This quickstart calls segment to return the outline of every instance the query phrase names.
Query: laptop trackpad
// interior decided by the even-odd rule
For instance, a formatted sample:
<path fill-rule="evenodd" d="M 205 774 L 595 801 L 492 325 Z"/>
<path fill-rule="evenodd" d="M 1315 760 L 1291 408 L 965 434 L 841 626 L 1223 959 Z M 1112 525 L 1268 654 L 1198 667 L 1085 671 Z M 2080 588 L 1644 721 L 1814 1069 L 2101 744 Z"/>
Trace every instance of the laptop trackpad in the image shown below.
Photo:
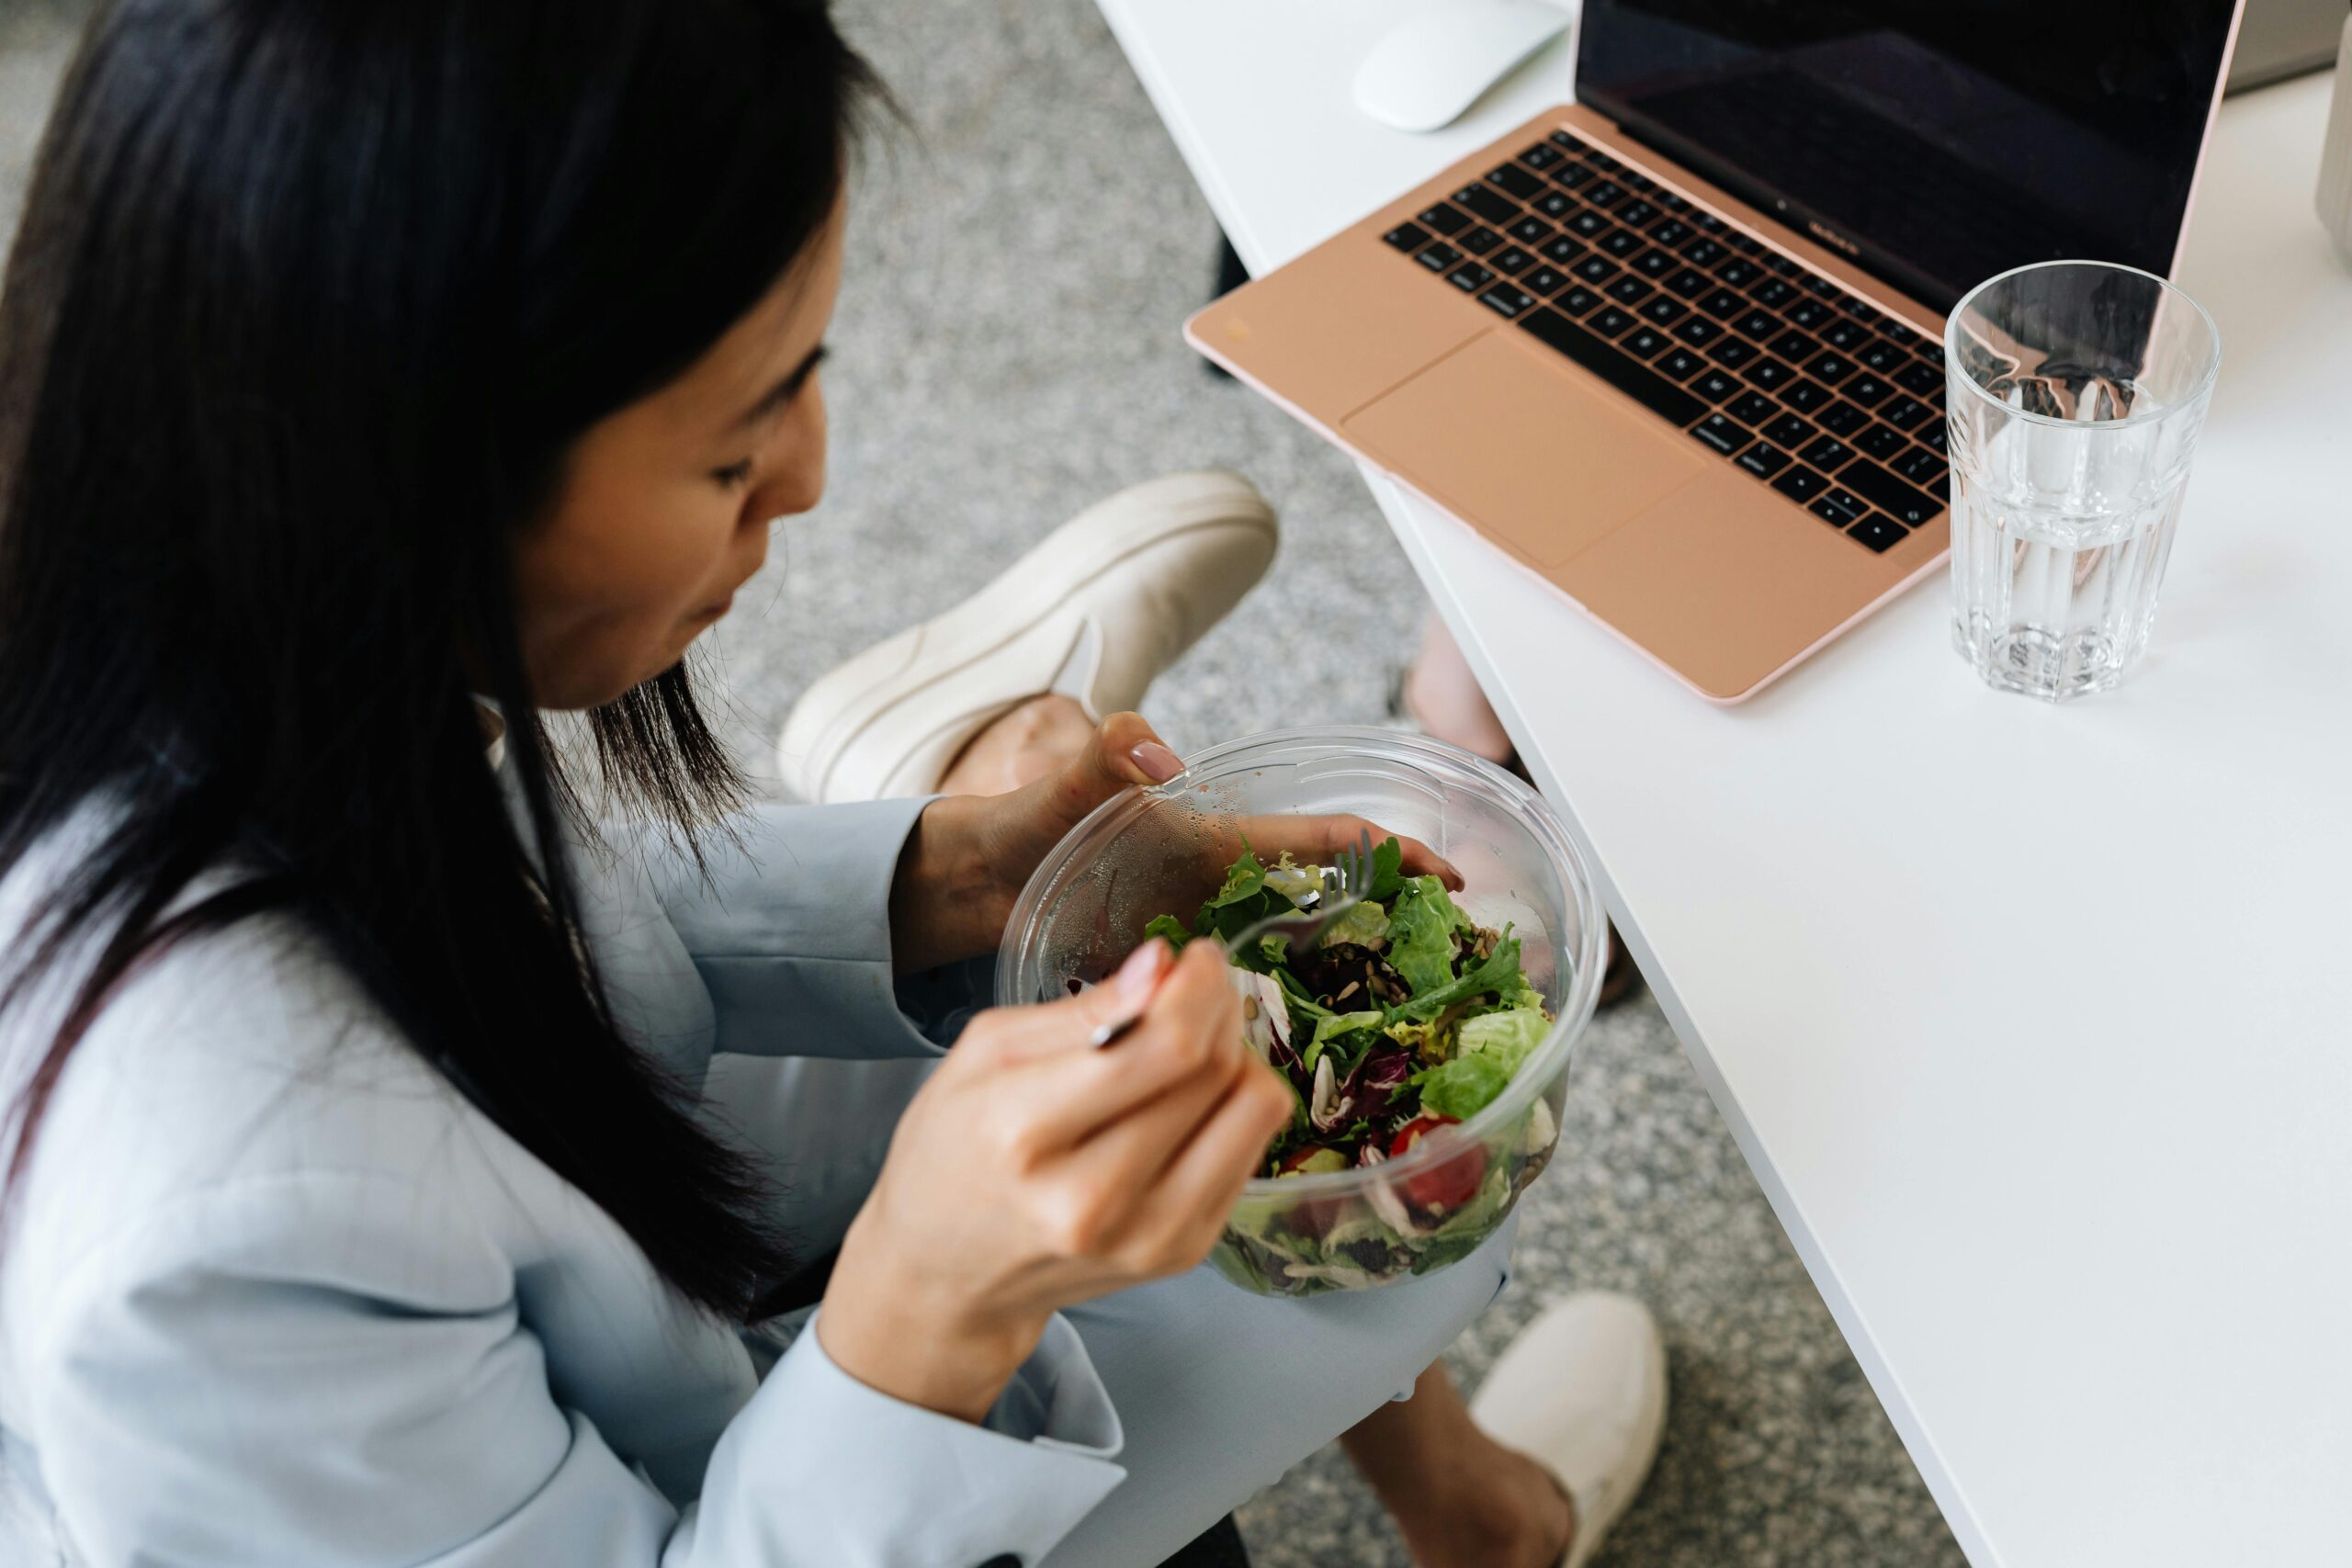
<path fill-rule="evenodd" d="M 1556 567 L 1690 480 L 1704 467 L 1690 440 L 1577 373 L 1550 351 L 1506 327 L 1476 338 L 1342 422 L 1344 435 L 1368 457 L 1447 509 L 1507 543 L 1542 568 Z"/>

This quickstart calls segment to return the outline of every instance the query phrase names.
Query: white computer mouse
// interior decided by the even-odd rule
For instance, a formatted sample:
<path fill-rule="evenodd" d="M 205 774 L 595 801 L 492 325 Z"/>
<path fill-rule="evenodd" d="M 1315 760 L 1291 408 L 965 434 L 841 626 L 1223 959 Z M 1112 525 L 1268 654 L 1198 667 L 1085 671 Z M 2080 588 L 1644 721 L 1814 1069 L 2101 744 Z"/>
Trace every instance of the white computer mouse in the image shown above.
<path fill-rule="evenodd" d="M 1374 45 L 1360 65 L 1355 81 L 1356 105 L 1370 118 L 1402 130 L 1431 131 L 1452 122 L 1494 85 L 1568 25 L 1567 14 L 1539 0 L 1437 0 L 1402 23 Z"/>

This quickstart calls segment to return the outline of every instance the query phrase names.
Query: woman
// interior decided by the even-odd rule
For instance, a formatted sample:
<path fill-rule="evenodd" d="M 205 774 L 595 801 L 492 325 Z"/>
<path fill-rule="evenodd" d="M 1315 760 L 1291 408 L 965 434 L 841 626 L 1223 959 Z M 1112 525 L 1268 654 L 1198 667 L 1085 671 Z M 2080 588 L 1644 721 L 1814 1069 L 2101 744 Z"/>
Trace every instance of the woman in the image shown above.
<path fill-rule="evenodd" d="M 1239 1043 L 1235 1002 L 1214 957 L 1146 947 L 1113 984 L 1063 1004 L 980 1014 L 943 1058 L 893 981 L 993 950 L 1012 893 L 1077 815 L 1175 764 L 1134 715 L 1108 717 L 1067 763 L 1012 794 L 745 813 L 679 660 L 763 559 L 768 519 L 813 506 L 823 479 L 820 345 L 841 269 L 842 155 L 865 78 L 811 0 L 126 0 L 101 12 L 59 100 L 0 305 L 0 1052 L 9 1212 L 0 1245 L 0 1554 L 82 1564 L 790 1564 L 1156 1562 L 1342 1427 L 1426 1562 L 1582 1562 L 1623 1502 L 1638 1444 L 1554 1401 L 1521 1420 L 1544 1463 L 1481 1435 L 1445 1388 L 1384 1409 L 1498 1287 L 1509 1236 L 1430 1280 L 1298 1310 L 1190 1273 L 1289 1105 Z M 723 1103 L 724 1062 L 770 1056 L 938 1060 L 895 1120 L 878 1171 L 808 1161 L 871 1105 Z M 586 712 L 606 784 L 655 827 L 597 837 L 539 715 Z M 774 1318 L 778 1283 L 839 1244 L 820 1308 Z M 1092 1030 L 1128 1015 L 1143 1023 L 1114 1053 L 1084 1048 Z M 867 1179 L 844 1232 L 820 1224 Z"/>

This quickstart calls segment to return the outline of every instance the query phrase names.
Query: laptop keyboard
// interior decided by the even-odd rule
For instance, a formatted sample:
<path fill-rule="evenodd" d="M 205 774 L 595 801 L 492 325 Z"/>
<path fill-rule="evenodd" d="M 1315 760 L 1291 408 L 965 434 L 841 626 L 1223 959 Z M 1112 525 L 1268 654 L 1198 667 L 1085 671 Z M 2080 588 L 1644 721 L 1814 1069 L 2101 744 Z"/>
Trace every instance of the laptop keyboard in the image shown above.
<path fill-rule="evenodd" d="M 1945 381 L 1942 347 L 1787 255 L 1566 131 L 1557 131 L 1383 237 L 1437 279 L 1477 300 L 1867 548 L 1883 552 L 1947 509 Z"/>

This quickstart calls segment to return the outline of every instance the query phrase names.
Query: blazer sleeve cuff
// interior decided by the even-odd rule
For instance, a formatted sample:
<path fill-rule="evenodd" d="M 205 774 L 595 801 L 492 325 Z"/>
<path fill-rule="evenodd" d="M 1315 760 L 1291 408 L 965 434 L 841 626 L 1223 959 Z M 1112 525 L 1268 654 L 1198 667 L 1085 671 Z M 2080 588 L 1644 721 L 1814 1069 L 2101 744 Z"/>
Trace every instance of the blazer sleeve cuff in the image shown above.
<path fill-rule="evenodd" d="M 1125 1478 L 1114 1461 L 1125 1440 L 1109 1395 L 1074 1328 L 1058 1314 L 985 1423 L 977 1426 L 901 1402 L 851 1377 L 828 1358 L 809 1322 L 715 1451 L 694 1523 L 696 1546 L 720 1562 L 763 1561 L 757 1549 L 770 1538 L 759 1517 L 773 1508 L 790 1514 L 793 1546 L 825 1562 L 912 1562 L 976 1565 L 1007 1554 L 1023 1562 L 1038 1562 Z M 839 1520 L 840 1540 L 820 1545 L 808 1534 L 834 1529 Z"/>

